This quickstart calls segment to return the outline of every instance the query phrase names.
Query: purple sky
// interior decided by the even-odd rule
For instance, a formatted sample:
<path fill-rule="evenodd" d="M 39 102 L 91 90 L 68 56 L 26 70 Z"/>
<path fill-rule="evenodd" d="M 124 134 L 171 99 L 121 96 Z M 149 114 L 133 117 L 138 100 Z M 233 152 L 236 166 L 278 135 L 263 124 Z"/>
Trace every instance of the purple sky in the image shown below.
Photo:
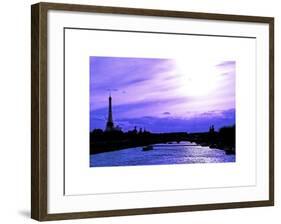
<path fill-rule="evenodd" d="M 185 61 L 181 58 L 175 59 L 136 58 L 116 57 L 98 57 L 92 56 L 90 59 L 90 129 L 100 128 L 104 130 L 107 116 L 109 88 L 111 91 L 113 106 L 113 117 L 115 125 L 118 125 L 125 131 L 132 129 L 136 126 L 152 132 L 168 132 L 181 131 L 194 132 L 207 131 L 210 125 L 214 124 L 217 129 L 225 125 L 233 125 L 235 122 L 235 61 L 226 61 L 222 60 L 218 61 L 206 59 L 204 60 Z"/>

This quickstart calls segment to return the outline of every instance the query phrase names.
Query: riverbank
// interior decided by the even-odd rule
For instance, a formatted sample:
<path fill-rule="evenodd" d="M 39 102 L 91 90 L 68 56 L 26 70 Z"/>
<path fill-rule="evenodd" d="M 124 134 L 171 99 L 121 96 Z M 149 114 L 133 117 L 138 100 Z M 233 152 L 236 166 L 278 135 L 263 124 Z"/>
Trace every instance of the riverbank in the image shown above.
<path fill-rule="evenodd" d="M 228 127 L 224 127 L 222 128 L 217 132 L 213 130 L 210 131 L 205 133 L 190 133 L 188 136 L 189 141 L 197 144 L 203 146 L 209 146 L 210 148 L 214 148 L 219 149 L 225 151 L 226 154 L 234 154 L 236 153 L 235 146 L 235 126 L 232 126 Z"/>
<path fill-rule="evenodd" d="M 90 154 L 94 154 L 114 151 L 128 148 L 143 147 L 160 143 L 165 144 L 171 142 L 175 142 L 179 143 L 182 141 L 186 141 L 193 142 L 201 146 L 207 146 L 211 148 L 221 149 L 227 154 L 235 154 L 235 126 L 221 128 L 218 132 L 211 128 L 209 132 L 197 133 L 188 133 L 184 132 L 172 133 L 152 133 L 144 131 L 145 132 L 133 132 L 135 131 L 125 133 L 120 131 L 108 132 L 104 132 L 101 130 L 95 130 L 90 133 Z"/>
<path fill-rule="evenodd" d="M 102 142 L 90 143 L 90 154 L 96 154 L 100 153 L 116 151 L 130 148 L 143 147 L 156 144 L 165 144 L 169 145 L 171 142 L 175 142 L 179 143 L 183 141 L 187 141 L 203 147 L 206 146 L 212 149 L 219 149 L 225 151 L 226 154 L 235 154 L 235 148 L 232 146 L 228 145 L 224 145 L 217 143 L 211 142 L 207 142 L 205 138 L 199 137 L 201 135 L 195 137 L 191 135 L 192 136 L 190 136 L 183 140 L 178 140 L 164 141 L 163 140 L 153 141 L 139 142 L 135 141 L 118 141 Z"/>

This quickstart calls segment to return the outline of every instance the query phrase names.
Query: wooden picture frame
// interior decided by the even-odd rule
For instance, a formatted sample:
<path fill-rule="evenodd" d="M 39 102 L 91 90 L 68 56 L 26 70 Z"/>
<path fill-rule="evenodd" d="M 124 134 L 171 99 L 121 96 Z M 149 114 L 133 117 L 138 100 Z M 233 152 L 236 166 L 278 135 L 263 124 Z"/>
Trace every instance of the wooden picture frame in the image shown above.
<path fill-rule="evenodd" d="M 274 18 L 268 17 L 231 15 L 204 13 L 144 9 L 111 7 L 67 4 L 47 3 L 39 3 L 31 6 L 31 38 L 32 42 L 31 47 L 31 57 L 32 61 L 31 68 L 31 134 L 31 178 L 31 218 L 41 221 L 67 219 L 73 219 L 131 215 L 151 214 L 160 213 L 180 212 L 234 208 L 269 206 L 274 206 Z M 125 15 L 147 17 L 154 17 L 170 19 L 195 19 L 213 21 L 218 21 L 265 24 L 269 26 L 269 41 L 268 45 L 269 65 L 268 70 L 269 78 L 269 122 L 269 131 L 268 162 L 269 166 L 268 171 L 268 199 L 236 202 L 216 203 L 170 206 L 150 207 L 93 211 L 49 213 L 48 210 L 48 105 L 48 54 L 48 11 L 59 11 L 89 13 L 98 13 L 114 15 Z"/>

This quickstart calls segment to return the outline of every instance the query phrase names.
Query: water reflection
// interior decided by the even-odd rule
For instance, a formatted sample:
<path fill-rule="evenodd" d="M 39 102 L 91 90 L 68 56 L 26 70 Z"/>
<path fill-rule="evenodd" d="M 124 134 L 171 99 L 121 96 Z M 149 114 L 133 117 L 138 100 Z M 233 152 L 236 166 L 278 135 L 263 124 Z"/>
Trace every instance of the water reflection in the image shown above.
<path fill-rule="evenodd" d="M 174 142 L 169 144 L 154 144 L 152 150 L 144 151 L 142 147 L 132 148 L 117 151 L 95 154 L 90 156 L 90 166 L 93 167 L 118 166 L 152 165 L 177 164 L 205 163 L 214 163 L 231 162 L 235 162 L 235 155 L 226 155 L 223 150 L 216 149 L 212 149 L 208 147 L 204 147 L 188 142 L 182 142 L 178 143 Z"/>

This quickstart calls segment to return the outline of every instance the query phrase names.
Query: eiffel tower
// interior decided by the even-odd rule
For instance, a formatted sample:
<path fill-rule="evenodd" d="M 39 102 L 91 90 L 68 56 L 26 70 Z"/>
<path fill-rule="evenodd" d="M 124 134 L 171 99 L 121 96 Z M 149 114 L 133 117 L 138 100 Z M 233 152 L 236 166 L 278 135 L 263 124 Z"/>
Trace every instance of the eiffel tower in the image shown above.
<path fill-rule="evenodd" d="M 107 119 L 105 131 L 114 131 L 115 129 L 113 121 L 112 110 L 112 98 L 110 93 L 109 98 L 109 102 L 108 113 L 108 117 Z"/>

